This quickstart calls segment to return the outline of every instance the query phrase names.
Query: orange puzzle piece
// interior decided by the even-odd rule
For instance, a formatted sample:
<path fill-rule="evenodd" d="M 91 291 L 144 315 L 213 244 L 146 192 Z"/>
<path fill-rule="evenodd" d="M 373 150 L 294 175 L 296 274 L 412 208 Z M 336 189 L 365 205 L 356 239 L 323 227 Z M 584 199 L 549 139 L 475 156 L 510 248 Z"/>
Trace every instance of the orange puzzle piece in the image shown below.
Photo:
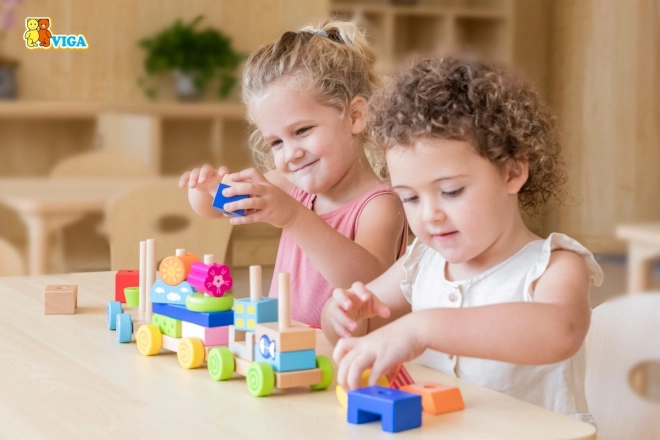
<path fill-rule="evenodd" d="M 422 405 L 424 412 L 431 414 L 437 415 L 464 409 L 464 404 L 461 393 L 459 388 L 440 384 L 432 382 L 407 385 L 400 388 L 400 390 L 420 395 L 422 396 Z"/>

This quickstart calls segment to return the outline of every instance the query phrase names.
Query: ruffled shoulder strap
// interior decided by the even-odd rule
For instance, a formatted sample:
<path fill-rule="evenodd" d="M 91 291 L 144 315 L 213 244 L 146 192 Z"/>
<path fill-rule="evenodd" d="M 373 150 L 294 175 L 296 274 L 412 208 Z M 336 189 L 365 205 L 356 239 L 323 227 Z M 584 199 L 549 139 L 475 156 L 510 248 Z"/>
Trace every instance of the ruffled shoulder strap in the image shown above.
<path fill-rule="evenodd" d="M 545 240 L 541 252 L 537 261 L 528 273 L 525 285 L 527 294 L 532 295 L 531 287 L 535 281 L 539 279 L 547 269 L 552 251 L 557 250 L 565 250 L 573 252 L 581 256 L 587 265 L 590 275 L 591 283 L 599 287 L 602 284 L 604 277 L 603 271 L 595 259 L 592 253 L 577 241 L 564 234 L 558 233 L 551 233 Z"/>

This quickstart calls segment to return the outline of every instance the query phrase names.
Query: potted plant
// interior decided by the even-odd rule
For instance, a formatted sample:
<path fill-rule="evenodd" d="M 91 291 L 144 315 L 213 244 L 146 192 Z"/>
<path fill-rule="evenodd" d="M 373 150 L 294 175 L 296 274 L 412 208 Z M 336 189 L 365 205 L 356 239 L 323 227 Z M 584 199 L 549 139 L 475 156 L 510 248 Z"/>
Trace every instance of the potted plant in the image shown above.
<path fill-rule="evenodd" d="M 0 99 L 14 99 L 16 96 L 16 69 L 19 63 L 2 54 L 7 34 L 15 25 L 16 21 L 14 12 L 15 8 L 23 0 L 5 0 L 4 5 L 0 10 Z"/>
<path fill-rule="evenodd" d="M 180 99 L 187 100 L 199 99 L 210 82 L 214 80 L 218 81 L 217 95 L 222 99 L 230 95 L 236 83 L 236 70 L 244 56 L 232 48 L 231 39 L 218 30 L 211 28 L 200 30 L 196 28 L 204 16 L 199 16 L 187 24 L 178 19 L 174 24 L 152 37 L 140 40 L 138 45 L 147 51 L 147 56 L 144 62 L 145 71 L 148 77 L 154 77 L 166 73 L 173 74 L 177 95 Z M 157 96 L 157 88 L 143 77 L 139 80 L 139 84 L 150 98 Z"/>

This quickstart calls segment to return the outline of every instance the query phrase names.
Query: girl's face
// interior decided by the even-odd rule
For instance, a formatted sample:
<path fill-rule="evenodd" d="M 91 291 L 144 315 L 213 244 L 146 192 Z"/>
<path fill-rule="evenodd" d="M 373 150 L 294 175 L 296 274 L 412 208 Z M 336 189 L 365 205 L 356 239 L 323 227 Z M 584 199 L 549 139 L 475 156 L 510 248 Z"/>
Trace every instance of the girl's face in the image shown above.
<path fill-rule="evenodd" d="M 311 194 L 322 194 L 334 186 L 355 162 L 360 149 L 355 148 L 354 139 L 364 128 L 364 116 L 356 119 L 347 113 L 342 119 L 339 109 L 321 104 L 309 93 L 276 84 L 269 86 L 261 96 L 250 103 L 249 108 L 250 115 L 273 154 L 276 168 L 294 185 Z"/>
<path fill-rule="evenodd" d="M 489 249 L 504 232 L 513 215 L 518 215 L 517 193 L 527 177 L 508 178 L 509 173 L 501 170 L 479 155 L 469 142 L 441 139 L 426 139 L 415 143 L 412 147 L 395 147 L 387 151 L 386 158 L 390 173 L 392 186 L 402 200 L 411 229 L 422 242 L 439 252 L 450 264 L 459 264 L 471 261 Z"/>

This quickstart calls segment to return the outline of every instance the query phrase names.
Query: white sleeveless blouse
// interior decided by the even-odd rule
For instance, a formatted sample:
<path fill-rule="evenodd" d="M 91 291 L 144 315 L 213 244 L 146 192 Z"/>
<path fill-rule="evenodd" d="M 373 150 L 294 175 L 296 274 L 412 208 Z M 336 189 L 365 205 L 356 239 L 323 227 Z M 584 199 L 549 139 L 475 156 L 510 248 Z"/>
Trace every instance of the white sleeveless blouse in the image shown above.
<path fill-rule="evenodd" d="M 534 302 L 532 285 L 546 271 L 552 250 L 562 249 L 574 252 L 584 258 L 590 271 L 592 284 L 601 285 L 603 278 L 603 272 L 591 253 L 578 242 L 563 234 L 553 233 L 547 239 L 530 242 L 510 258 L 474 278 L 453 282 L 445 279 L 445 260 L 439 253 L 416 239 L 408 248 L 404 261 L 406 277 L 401 283 L 403 294 L 411 304 L 413 311 L 440 307 L 453 308 L 470 307 L 511 302 Z M 455 356 L 428 349 L 416 360 L 421 364 L 474 383 L 563 414 L 569 415 L 588 412 L 584 386 L 586 353 L 584 343 L 577 353 L 569 359 L 553 364 L 537 366 L 519 365 L 497 361 Z"/>

